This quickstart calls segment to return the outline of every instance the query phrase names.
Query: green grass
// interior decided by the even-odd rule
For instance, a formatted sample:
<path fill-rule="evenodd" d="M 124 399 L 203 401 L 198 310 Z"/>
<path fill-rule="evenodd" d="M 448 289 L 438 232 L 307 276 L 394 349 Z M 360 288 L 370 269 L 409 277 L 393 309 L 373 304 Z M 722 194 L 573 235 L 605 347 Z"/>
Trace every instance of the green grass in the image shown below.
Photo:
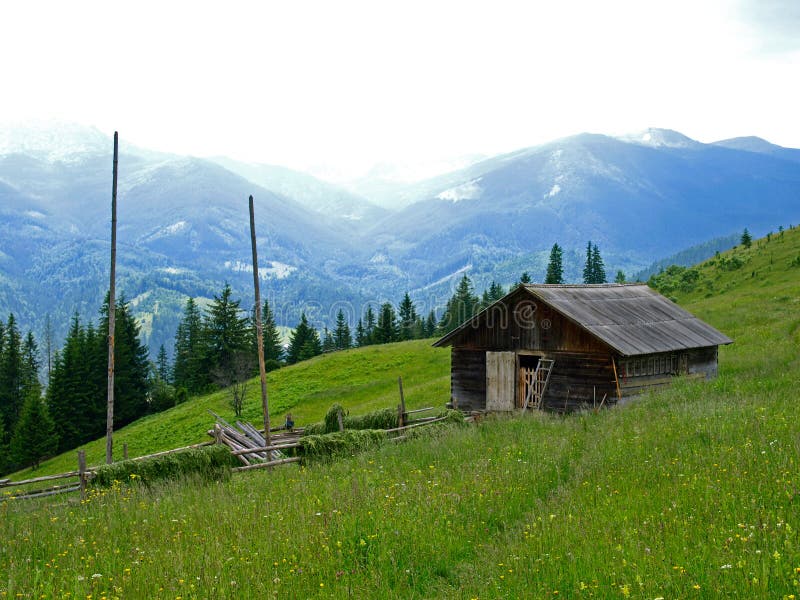
<path fill-rule="evenodd" d="M 797 417 L 797 391 L 800 385 L 800 269 L 780 263 L 800 253 L 800 231 L 794 230 L 748 251 L 747 271 L 718 272 L 712 264 L 699 269 L 718 289 L 713 297 L 702 287 L 679 298 L 688 308 L 733 337 L 736 343 L 721 350 L 719 379 L 708 383 L 683 381 L 622 408 L 562 417 L 547 415 L 489 419 L 469 428 L 446 428 L 436 437 L 422 437 L 331 463 L 235 475 L 227 484 L 174 483 L 154 490 L 123 486 L 98 494 L 83 505 L 67 499 L 0 504 L 0 597 L 185 598 L 592 598 L 800 598 L 800 439 Z M 441 389 L 425 400 L 447 398 L 446 359 L 436 366 L 424 364 L 432 383 L 417 379 L 419 389 Z M 391 362 L 401 347 L 369 349 L 362 358 L 375 351 Z M 306 416 L 319 421 L 328 398 Z M 394 381 L 386 384 L 387 402 L 394 392 Z"/>
<path fill-rule="evenodd" d="M 442 409 L 449 398 L 449 350 L 431 348 L 432 339 L 356 349 L 324 355 L 268 374 L 268 389 L 272 426 L 282 425 L 284 413 L 291 411 L 298 427 L 321 420 L 332 403 L 338 403 L 355 415 L 399 404 L 398 377 L 402 376 L 407 407 L 411 409 L 432 406 Z M 232 423 L 235 417 L 228 403 L 228 392 L 222 391 L 191 400 L 167 411 L 141 419 L 114 434 L 115 459 L 121 460 L 123 444 L 127 444 L 130 458 L 210 440 L 206 433 L 215 423 L 209 409 Z M 77 469 L 77 449 L 45 461 L 37 471 L 26 470 L 15 474 L 10 477 L 18 480 L 36 476 L 71 471 Z M 263 424 L 259 381 L 255 377 L 248 388 L 242 418 L 259 426 Z M 86 452 L 88 465 L 99 465 L 105 462 L 105 438 L 81 446 Z"/>

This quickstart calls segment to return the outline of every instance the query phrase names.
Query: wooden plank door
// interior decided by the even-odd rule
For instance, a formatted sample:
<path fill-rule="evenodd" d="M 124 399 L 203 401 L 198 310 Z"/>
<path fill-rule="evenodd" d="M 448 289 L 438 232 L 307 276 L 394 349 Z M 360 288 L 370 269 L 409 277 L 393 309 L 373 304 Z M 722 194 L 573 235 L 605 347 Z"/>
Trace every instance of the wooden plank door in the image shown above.
<path fill-rule="evenodd" d="M 514 352 L 486 352 L 486 411 L 513 411 L 516 393 L 516 357 Z"/>

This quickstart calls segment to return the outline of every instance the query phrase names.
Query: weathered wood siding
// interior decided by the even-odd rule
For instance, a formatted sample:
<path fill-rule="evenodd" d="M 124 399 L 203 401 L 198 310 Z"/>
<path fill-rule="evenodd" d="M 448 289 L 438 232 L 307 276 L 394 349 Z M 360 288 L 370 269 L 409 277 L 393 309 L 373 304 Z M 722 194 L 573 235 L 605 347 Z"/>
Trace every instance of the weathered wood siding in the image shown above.
<path fill-rule="evenodd" d="M 562 315 L 543 303 L 536 303 L 528 298 L 511 296 L 508 302 L 498 303 L 484 314 L 474 327 L 469 327 L 458 334 L 452 341 L 453 347 L 499 351 L 504 350 L 515 351 L 523 349 L 531 349 L 554 352 L 558 351 L 608 354 L 610 350 L 606 345 Z"/>
<path fill-rule="evenodd" d="M 687 352 L 688 356 L 688 375 L 702 375 L 707 379 L 711 379 L 716 377 L 718 373 L 718 346 L 693 349 Z"/>
<path fill-rule="evenodd" d="M 610 354 L 597 354 L 558 352 L 544 354 L 545 358 L 554 359 L 554 363 L 549 383 L 543 398 L 543 408 L 554 411 L 567 412 L 586 407 L 599 406 L 605 397 L 605 406 L 615 403 L 617 398 L 615 381 Z"/>
<path fill-rule="evenodd" d="M 514 411 L 515 401 L 517 391 L 516 354 L 508 351 L 498 352 L 488 351 L 486 355 L 486 410 L 493 411 Z"/>
<path fill-rule="evenodd" d="M 484 410 L 486 406 L 486 352 L 453 347 L 451 353 L 451 402 L 460 410 Z"/>

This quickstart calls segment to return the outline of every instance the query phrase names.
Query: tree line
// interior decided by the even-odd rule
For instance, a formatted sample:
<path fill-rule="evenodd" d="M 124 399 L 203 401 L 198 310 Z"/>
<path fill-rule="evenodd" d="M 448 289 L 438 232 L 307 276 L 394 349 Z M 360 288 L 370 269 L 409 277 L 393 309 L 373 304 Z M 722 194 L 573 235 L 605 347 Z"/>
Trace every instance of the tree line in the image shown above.
<path fill-rule="evenodd" d="M 36 466 L 43 457 L 73 448 L 103 435 L 106 423 L 108 336 L 109 303 L 107 296 L 98 323 L 82 324 L 78 315 L 74 316 L 63 346 L 53 357 L 47 376 L 47 388 L 45 393 L 40 383 L 41 355 L 33 333 L 29 331 L 23 340 L 12 313 L 0 330 L 0 473 L 26 466 Z M 115 427 L 122 427 L 149 412 L 150 367 L 147 350 L 140 340 L 140 331 L 125 299 L 121 298 L 115 308 L 116 325 L 115 342 Z"/>

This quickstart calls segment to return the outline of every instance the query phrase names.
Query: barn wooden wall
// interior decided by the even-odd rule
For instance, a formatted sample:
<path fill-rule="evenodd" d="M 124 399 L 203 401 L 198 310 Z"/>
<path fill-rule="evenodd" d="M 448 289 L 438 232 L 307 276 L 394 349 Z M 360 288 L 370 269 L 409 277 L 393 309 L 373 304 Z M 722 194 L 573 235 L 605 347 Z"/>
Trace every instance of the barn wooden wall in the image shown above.
<path fill-rule="evenodd" d="M 453 347 L 451 357 L 451 400 L 459 410 L 484 410 L 486 406 L 486 360 L 484 351 Z"/>
<path fill-rule="evenodd" d="M 535 349 L 545 351 L 556 351 L 609 354 L 610 349 L 596 338 L 548 306 L 525 299 L 515 303 L 511 297 L 512 304 L 498 303 L 483 315 L 476 326 L 467 328 L 452 339 L 453 347 L 499 351 L 506 350 Z"/>

